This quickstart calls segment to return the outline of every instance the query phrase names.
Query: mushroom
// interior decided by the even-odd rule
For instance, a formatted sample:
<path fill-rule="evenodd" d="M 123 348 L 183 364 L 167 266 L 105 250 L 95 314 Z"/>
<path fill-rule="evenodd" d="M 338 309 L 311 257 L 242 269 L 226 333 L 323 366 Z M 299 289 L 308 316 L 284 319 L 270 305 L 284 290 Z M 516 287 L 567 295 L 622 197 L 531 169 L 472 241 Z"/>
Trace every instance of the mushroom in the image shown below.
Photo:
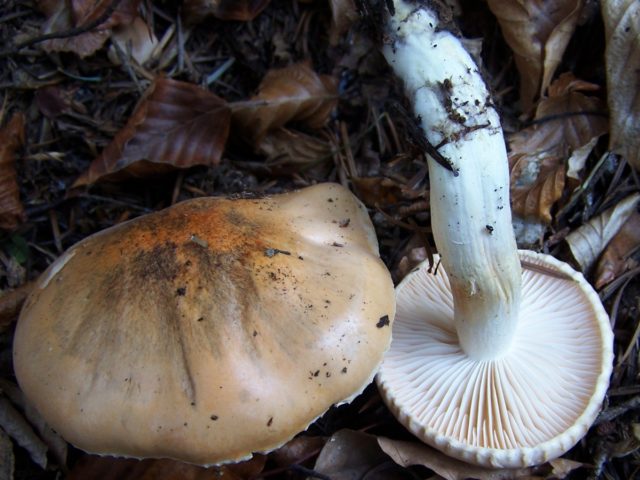
<path fill-rule="evenodd" d="M 394 338 L 376 379 L 386 403 L 401 423 L 421 439 L 449 455 L 468 462 L 495 467 L 518 467 L 542 463 L 564 453 L 585 434 L 598 412 L 605 395 L 612 366 L 612 335 L 610 323 L 597 295 L 580 274 L 550 256 L 518 251 L 511 222 L 508 163 L 500 122 L 478 69 L 456 36 L 445 30 L 430 1 L 418 6 L 396 0 L 395 15 L 388 16 L 384 55 L 403 82 L 427 141 L 436 148 L 428 160 L 430 184 L 432 230 L 440 256 L 435 266 L 423 263 L 397 286 L 397 314 L 393 329 Z"/>
<path fill-rule="evenodd" d="M 14 368 L 20 387 L 47 422 L 72 444 L 92 453 L 131 457 L 164 457 L 205 465 L 237 461 L 280 446 L 301 431 L 334 404 L 350 401 L 370 383 L 388 345 L 395 308 L 394 290 L 390 275 L 379 257 L 376 237 L 365 208 L 347 189 L 335 184 L 322 184 L 290 193 L 255 199 L 202 198 L 190 200 L 94 234 L 69 249 L 43 273 L 23 308 L 14 337 Z"/>

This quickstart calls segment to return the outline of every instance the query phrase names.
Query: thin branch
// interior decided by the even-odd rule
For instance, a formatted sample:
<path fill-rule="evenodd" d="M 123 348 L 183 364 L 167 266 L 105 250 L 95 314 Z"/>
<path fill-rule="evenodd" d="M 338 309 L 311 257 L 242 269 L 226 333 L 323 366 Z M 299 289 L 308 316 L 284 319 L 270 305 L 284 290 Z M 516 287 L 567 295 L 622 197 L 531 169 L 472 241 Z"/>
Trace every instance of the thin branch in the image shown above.
<path fill-rule="evenodd" d="M 29 39 L 23 41 L 6 50 L 0 51 L 0 58 L 2 58 L 16 54 L 24 48 L 30 47 L 37 44 L 48 40 L 70 38 L 89 32 L 95 29 L 106 22 L 113 14 L 122 0 L 112 0 L 103 13 L 93 21 L 85 25 L 75 27 L 65 31 L 59 32 L 54 32 L 46 34 Z"/>

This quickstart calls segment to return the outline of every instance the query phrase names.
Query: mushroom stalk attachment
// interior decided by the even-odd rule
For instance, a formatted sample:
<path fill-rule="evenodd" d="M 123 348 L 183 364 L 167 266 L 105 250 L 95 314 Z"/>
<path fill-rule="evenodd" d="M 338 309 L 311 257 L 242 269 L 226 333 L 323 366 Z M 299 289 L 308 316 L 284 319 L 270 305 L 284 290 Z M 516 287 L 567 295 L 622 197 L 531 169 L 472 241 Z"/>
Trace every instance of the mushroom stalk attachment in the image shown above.
<path fill-rule="evenodd" d="M 499 117 L 493 106 L 483 79 L 474 61 L 456 36 L 444 29 L 437 13 L 426 6 L 417 8 L 403 1 L 395 1 L 395 13 L 387 19 L 387 39 L 383 52 L 387 60 L 401 79 L 427 141 L 436 150 L 428 158 L 430 185 L 432 224 L 436 245 L 449 278 L 453 295 L 455 325 L 462 350 L 472 359 L 489 360 L 498 358 L 508 351 L 511 346 L 517 320 L 521 293 L 521 270 L 512 223 L 509 201 L 509 184 L 508 161 Z"/>

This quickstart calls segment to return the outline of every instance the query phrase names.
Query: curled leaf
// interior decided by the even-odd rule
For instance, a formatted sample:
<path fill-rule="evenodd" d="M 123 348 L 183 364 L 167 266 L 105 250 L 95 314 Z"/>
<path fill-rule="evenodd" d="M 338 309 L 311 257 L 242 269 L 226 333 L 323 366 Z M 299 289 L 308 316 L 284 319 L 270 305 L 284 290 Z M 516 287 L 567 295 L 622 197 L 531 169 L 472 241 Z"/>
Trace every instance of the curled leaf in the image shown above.
<path fill-rule="evenodd" d="M 547 224 L 551 222 L 551 209 L 563 195 L 567 165 L 573 153 L 578 152 L 607 131 L 607 119 L 599 113 L 606 111 L 601 99 L 582 93 L 594 90 L 597 86 L 580 80 L 569 74 L 565 74 L 549 86 L 549 96 L 542 99 L 537 107 L 534 124 L 509 137 L 510 152 L 509 157 L 511 168 L 511 190 L 514 214 L 524 219 L 533 219 Z M 572 175 L 579 168 L 574 161 Z"/>
<path fill-rule="evenodd" d="M 405 467 L 416 465 L 421 465 L 431 469 L 446 480 L 465 480 L 471 478 L 479 480 L 506 480 L 530 478 L 533 472 L 531 468 L 513 469 L 494 469 L 472 465 L 450 457 L 424 444 L 413 442 L 395 440 L 379 437 L 377 441 L 381 449 L 398 464 Z"/>
<path fill-rule="evenodd" d="M 258 153 L 265 155 L 267 165 L 274 167 L 281 167 L 286 166 L 293 167 L 294 172 L 308 169 L 331 160 L 332 156 L 332 145 L 328 142 L 322 140 L 299 132 L 295 132 L 284 128 L 280 128 L 267 134 L 262 140 L 257 148 Z"/>
<path fill-rule="evenodd" d="M 576 26 L 582 6 L 582 0 L 489 0 L 489 6 L 499 22 L 506 41 L 514 52 L 514 58 L 520 75 L 521 85 L 520 97 L 525 111 L 530 109 L 536 97 L 542 95 L 550 83 L 556 69 L 562 59 L 565 49 Z"/>
<path fill-rule="evenodd" d="M 0 480 L 14 480 L 15 459 L 13 453 L 13 447 L 10 437 L 0 428 Z"/>
<path fill-rule="evenodd" d="M 591 219 L 587 223 L 570 233 L 565 239 L 570 248 L 572 255 L 583 271 L 588 270 L 614 236 L 635 210 L 637 203 L 640 198 L 640 194 L 636 193 L 627 197 L 613 207 L 607 210 L 601 214 Z"/>
<path fill-rule="evenodd" d="M 22 112 L 14 115 L 6 126 L 0 130 L 0 228 L 10 230 L 15 228 L 27 218 L 22 204 L 19 197 L 19 189 L 17 181 L 17 176 L 15 168 L 15 156 L 16 150 L 24 144 L 25 136 L 25 118 Z"/>
<path fill-rule="evenodd" d="M 124 128 L 118 132 L 113 140 L 91 164 L 88 170 L 75 181 L 74 187 L 90 184 L 101 179 L 115 180 L 125 177 L 139 177 L 165 171 L 170 168 L 186 168 L 198 165 L 215 165 L 220 161 L 229 132 L 230 112 L 226 102 L 212 93 L 192 84 L 159 77 L 150 87 L 132 114 Z"/>
<path fill-rule="evenodd" d="M 118 65 L 122 62 L 116 49 L 118 49 L 125 55 L 129 56 L 136 61 L 139 65 L 143 65 L 146 61 L 150 59 L 153 52 L 159 43 L 157 38 L 147 23 L 140 17 L 136 17 L 133 22 L 127 25 L 114 28 L 111 40 L 113 44 L 108 53 L 109 58 L 114 64 Z"/>
<path fill-rule="evenodd" d="M 149 459 L 141 460 L 110 457 L 101 457 L 93 455 L 84 455 L 75 465 L 68 476 L 69 480 L 99 479 L 105 480 L 218 480 L 222 478 L 228 480 L 246 480 L 259 476 L 264 467 L 265 457 L 257 454 L 250 460 L 234 464 L 207 468 L 168 459 Z"/>
<path fill-rule="evenodd" d="M 321 128 L 327 121 L 338 100 L 337 93 L 337 83 L 333 77 L 326 75 L 319 75 L 306 63 L 300 63 L 286 68 L 272 70 L 267 73 L 260 84 L 257 94 L 249 100 L 232 104 L 234 125 L 247 135 L 255 145 L 260 143 L 268 131 L 277 129 L 292 121 L 300 122 L 313 129 Z"/>
<path fill-rule="evenodd" d="M 636 170 L 640 170 L 640 86 L 638 82 L 637 72 L 640 71 L 640 3 L 635 0 L 604 0 L 600 3 L 605 27 L 606 43 L 606 50 L 605 54 L 608 96 L 611 119 L 610 149 L 622 155 Z"/>
<path fill-rule="evenodd" d="M 0 292 L 0 332 L 2 332 L 6 326 L 10 325 L 14 321 L 15 321 L 26 298 L 34 287 L 34 282 L 29 282 L 15 289 L 8 291 Z"/>
<path fill-rule="evenodd" d="M 355 2 L 355 0 L 330 0 L 330 4 L 332 15 L 332 22 L 329 34 L 331 45 L 337 45 L 339 41 L 355 22 L 358 18 L 358 14 Z"/>
<path fill-rule="evenodd" d="M 42 42 L 42 48 L 49 52 L 56 51 L 69 51 L 84 57 L 92 54 L 102 47 L 106 40 L 110 37 L 112 28 L 130 23 L 137 15 L 137 11 L 141 0 L 120 0 L 116 7 L 112 8 L 113 0 L 73 0 L 69 2 L 64 0 L 41 0 L 37 3 L 39 8 L 47 17 L 42 29 L 42 34 L 64 33 L 76 28 L 82 28 L 93 24 L 106 15 L 106 20 L 88 31 L 75 35 L 71 35 Z"/>
<path fill-rule="evenodd" d="M 254 19 L 270 2 L 270 0 L 184 0 L 184 13 L 188 21 L 193 22 L 198 22 L 211 15 L 222 20 L 248 21 Z"/>
<path fill-rule="evenodd" d="M 618 232 L 609 243 L 600 258 L 597 265 L 595 277 L 595 285 L 598 289 L 609 283 L 621 274 L 637 265 L 637 262 L 630 256 L 640 248 L 640 213 L 634 211 L 622 226 Z"/>
<path fill-rule="evenodd" d="M 0 428 L 3 430 L 30 454 L 31 459 L 40 467 L 45 468 L 47 464 L 47 458 L 46 456 L 47 448 L 43 441 L 39 438 L 22 415 L 11 403 L 6 397 L 0 394 Z"/>

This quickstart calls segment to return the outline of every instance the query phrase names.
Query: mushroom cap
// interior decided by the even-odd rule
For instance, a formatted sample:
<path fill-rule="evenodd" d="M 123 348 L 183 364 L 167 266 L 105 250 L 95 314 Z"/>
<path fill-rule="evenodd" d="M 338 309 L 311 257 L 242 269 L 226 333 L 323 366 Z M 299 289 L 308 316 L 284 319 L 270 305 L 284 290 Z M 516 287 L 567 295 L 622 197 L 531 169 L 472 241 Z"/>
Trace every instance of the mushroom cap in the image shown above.
<path fill-rule="evenodd" d="M 579 272 L 550 256 L 522 251 L 520 256 L 523 267 L 522 301 L 514 341 L 507 353 L 497 359 L 488 361 L 472 360 L 460 349 L 453 321 L 453 303 L 448 279 L 441 264 L 430 271 L 428 262 L 423 263 L 405 278 L 396 289 L 397 313 L 393 328 L 393 340 L 378 373 L 377 381 L 384 399 L 396 418 L 418 438 L 449 455 L 467 462 L 490 467 L 519 467 L 539 464 L 559 456 L 576 444 L 594 421 L 605 395 L 612 369 L 613 337 L 608 317 L 597 295 Z"/>
<path fill-rule="evenodd" d="M 304 429 L 332 405 L 352 399 L 370 383 L 389 343 L 396 299 L 390 275 L 380 259 L 375 234 L 365 208 L 349 191 L 336 184 L 322 184 L 292 193 L 257 199 L 198 198 L 99 232 L 72 247 L 44 272 L 20 315 L 14 342 L 14 367 L 21 388 L 49 424 L 75 446 L 94 453 L 138 457 L 167 457 L 198 464 L 217 464 L 250 457 L 252 452 L 273 450 Z"/>

